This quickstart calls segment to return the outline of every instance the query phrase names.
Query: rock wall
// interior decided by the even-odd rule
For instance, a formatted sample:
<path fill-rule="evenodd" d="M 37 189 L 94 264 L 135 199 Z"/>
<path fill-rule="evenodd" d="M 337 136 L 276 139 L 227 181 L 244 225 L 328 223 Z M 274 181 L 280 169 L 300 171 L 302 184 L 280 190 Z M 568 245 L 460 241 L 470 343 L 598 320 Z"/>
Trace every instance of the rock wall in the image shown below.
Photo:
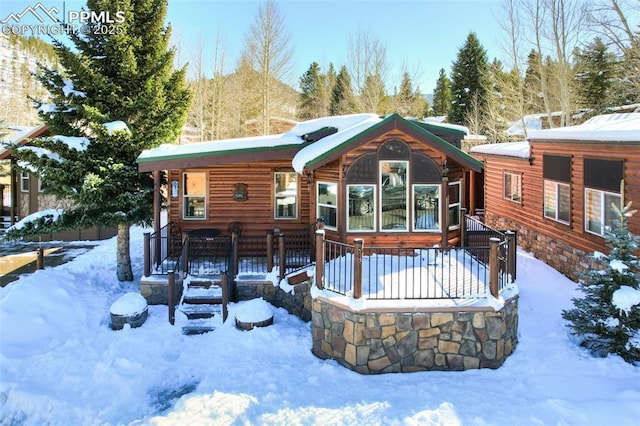
<path fill-rule="evenodd" d="M 433 370 L 462 370 L 484 368 L 498 368 L 513 351 L 517 343 L 518 309 L 518 298 L 509 299 L 501 311 L 495 312 L 490 308 L 472 311 L 418 312 L 355 312 L 346 307 L 323 298 L 313 300 L 312 327 L 313 343 L 312 352 L 321 359 L 331 358 L 348 368 L 363 374 L 371 374 Z"/>
<path fill-rule="evenodd" d="M 536 257 L 574 281 L 580 281 L 589 270 L 595 270 L 603 268 L 599 263 L 589 257 L 592 253 L 586 253 L 552 237 L 542 234 L 538 231 L 530 229 L 510 220 L 488 212 L 485 218 L 486 224 L 495 229 L 504 229 L 517 230 L 518 240 L 518 245 L 528 252 L 533 253 Z"/>
<path fill-rule="evenodd" d="M 291 314 L 297 316 L 305 321 L 311 321 L 312 298 L 310 294 L 311 280 L 293 286 L 291 291 L 287 292 L 269 282 L 268 283 L 260 282 L 253 283 L 241 282 L 236 282 L 236 300 L 249 300 L 257 298 L 262 298 L 266 301 L 275 306 L 284 308 Z"/>

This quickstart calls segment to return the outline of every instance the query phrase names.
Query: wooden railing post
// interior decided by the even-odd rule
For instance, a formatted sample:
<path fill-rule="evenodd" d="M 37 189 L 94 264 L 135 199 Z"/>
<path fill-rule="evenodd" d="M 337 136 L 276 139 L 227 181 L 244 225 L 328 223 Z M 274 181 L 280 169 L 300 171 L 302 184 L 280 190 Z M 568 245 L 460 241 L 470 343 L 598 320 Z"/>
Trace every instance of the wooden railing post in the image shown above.
<path fill-rule="evenodd" d="M 325 249 L 324 245 L 325 231 L 322 229 L 320 229 L 315 231 L 315 278 L 316 286 L 321 290 L 324 288 L 323 283 L 324 277 L 325 255 Z"/>
<path fill-rule="evenodd" d="M 279 280 L 282 281 L 286 274 L 286 257 L 285 238 L 285 234 L 282 233 L 278 235 L 279 263 Z"/>
<path fill-rule="evenodd" d="M 268 272 L 271 272 L 273 268 L 273 232 L 274 231 L 271 230 L 267 231 L 266 241 L 267 257 L 267 268 Z"/>
<path fill-rule="evenodd" d="M 37 260 L 36 265 L 37 263 L 37 269 L 40 270 L 44 269 L 44 252 L 42 248 L 40 247 L 37 252 Z"/>
<path fill-rule="evenodd" d="M 353 277 L 353 295 L 354 299 L 360 299 L 362 296 L 362 274 L 363 252 L 363 246 L 364 240 L 357 237 L 354 241 L 354 254 Z"/>
<path fill-rule="evenodd" d="M 466 230 L 466 222 L 467 212 L 466 208 L 461 208 L 460 211 L 460 217 L 459 221 L 460 225 L 460 245 L 461 247 L 465 247 L 467 246 L 466 235 L 467 235 Z"/>
<path fill-rule="evenodd" d="M 490 292 L 493 297 L 498 298 L 499 294 L 499 277 L 500 269 L 498 261 L 498 255 L 500 240 L 499 238 L 491 237 L 489 243 L 489 288 Z"/>
<path fill-rule="evenodd" d="M 516 233 L 510 230 L 505 232 L 505 234 L 508 246 L 507 247 L 507 272 L 511 277 L 511 281 L 512 283 L 516 281 L 517 263 L 517 244 Z"/>
<path fill-rule="evenodd" d="M 173 270 L 169 270 L 168 273 L 168 313 L 169 323 L 174 326 L 175 323 L 175 274 Z"/>
<path fill-rule="evenodd" d="M 228 316 L 228 310 L 227 306 L 229 302 L 229 291 L 228 274 L 226 271 L 221 274 L 222 296 L 223 321 L 225 323 Z"/>
<path fill-rule="evenodd" d="M 150 247 L 150 233 L 146 231 L 143 235 L 144 239 L 143 245 L 144 261 L 144 276 L 146 277 L 150 276 L 151 270 Z"/>

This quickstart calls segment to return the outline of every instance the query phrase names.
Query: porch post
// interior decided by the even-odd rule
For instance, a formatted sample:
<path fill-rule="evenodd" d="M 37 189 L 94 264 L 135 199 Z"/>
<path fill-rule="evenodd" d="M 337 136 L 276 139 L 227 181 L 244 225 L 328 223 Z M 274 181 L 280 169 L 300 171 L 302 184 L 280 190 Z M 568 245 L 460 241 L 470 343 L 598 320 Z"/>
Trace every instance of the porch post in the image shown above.
<path fill-rule="evenodd" d="M 285 234 L 281 233 L 278 237 L 279 259 L 279 281 L 283 280 L 286 272 L 286 261 L 285 238 Z"/>
<path fill-rule="evenodd" d="M 360 238 L 356 238 L 354 241 L 354 245 L 353 286 L 353 295 L 354 299 L 360 299 L 362 296 L 362 272 L 363 250 L 363 246 L 364 240 Z"/>
<path fill-rule="evenodd" d="M 168 313 L 169 323 L 174 326 L 175 323 L 175 275 L 173 269 L 168 272 Z"/>
<path fill-rule="evenodd" d="M 315 231 L 315 282 L 317 287 L 321 290 L 324 288 L 323 284 L 324 274 L 325 258 L 324 253 L 325 255 L 324 241 L 325 233 L 324 229 L 320 229 Z"/>
<path fill-rule="evenodd" d="M 489 244 L 489 286 L 490 292 L 493 297 L 498 298 L 499 296 L 499 270 L 498 255 L 500 239 L 499 238 L 491 237 Z"/>
<path fill-rule="evenodd" d="M 160 265 L 161 261 L 161 242 L 162 244 L 160 233 L 161 226 L 160 221 L 161 201 L 160 192 L 161 190 L 160 185 L 161 187 L 160 177 L 161 171 L 155 170 L 153 173 L 154 186 L 153 195 L 154 199 L 153 200 L 154 228 L 154 232 L 156 236 L 155 240 L 154 261 L 156 266 Z"/>
<path fill-rule="evenodd" d="M 150 265 L 151 261 L 150 256 L 150 233 L 146 231 L 143 235 L 144 239 L 143 245 L 144 261 L 144 276 L 146 277 L 150 276 L 151 267 Z"/>
<path fill-rule="evenodd" d="M 270 231 L 267 231 L 266 241 L 267 247 L 266 245 L 267 255 L 266 253 L 267 259 L 267 268 L 268 272 L 271 272 L 273 268 L 273 230 L 268 230 Z"/>
<path fill-rule="evenodd" d="M 508 246 L 508 250 L 507 254 L 508 258 L 507 263 L 507 272 L 511 277 L 511 281 L 512 283 L 516 281 L 517 250 L 517 242 L 516 233 L 510 230 L 505 232 L 506 237 Z"/>
<path fill-rule="evenodd" d="M 474 193 L 476 192 L 475 187 L 475 176 L 476 172 L 470 169 L 469 174 L 469 189 L 468 187 L 469 195 L 469 213 L 471 214 L 475 214 L 476 205 L 475 198 L 476 194 Z"/>
<path fill-rule="evenodd" d="M 12 227 L 16 221 L 17 212 L 18 196 L 18 192 L 20 189 L 18 185 L 17 172 L 17 165 L 15 157 L 11 157 L 11 182 L 10 186 L 11 196 L 11 201 L 10 212 L 11 218 L 10 218 Z"/>

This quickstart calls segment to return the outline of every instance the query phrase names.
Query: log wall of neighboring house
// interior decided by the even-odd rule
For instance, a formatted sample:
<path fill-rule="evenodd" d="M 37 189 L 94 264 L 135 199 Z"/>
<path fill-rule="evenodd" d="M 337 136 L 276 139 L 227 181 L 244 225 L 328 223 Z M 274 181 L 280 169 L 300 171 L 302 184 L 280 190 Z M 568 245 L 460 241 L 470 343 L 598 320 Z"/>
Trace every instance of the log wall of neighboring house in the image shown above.
<path fill-rule="evenodd" d="M 485 197 L 486 221 L 488 225 L 498 229 L 516 229 L 518 233 L 518 242 L 525 250 L 534 252 L 536 256 L 573 279 L 580 279 L 583 273 L 598 266 L 588 257 L 595 251 L 609 253 L 603 237 L 585 231 L 585 192 L 583 159 L 624 159 L 623 173 L 624 183 L 624 203 L 633 202 L 633 206 L 640 207 L 640 144 L 610 143 L 543 141 L 533 141 L 531 145 L 531 159 L 493 155 L 473 154 L 485 162 Z M 544 193 L 543 154 L 571 157 L 571 177 L 570 188 L 571 198 L 570 223 L 566 224 L 544 217 Z M 520 204 L 504 198 L 504 172 L 520 173 L 522 197 Z M 629 230 L 636 235 L 640 235 L 640 214 L 636 214 L 628 219 Z"/>

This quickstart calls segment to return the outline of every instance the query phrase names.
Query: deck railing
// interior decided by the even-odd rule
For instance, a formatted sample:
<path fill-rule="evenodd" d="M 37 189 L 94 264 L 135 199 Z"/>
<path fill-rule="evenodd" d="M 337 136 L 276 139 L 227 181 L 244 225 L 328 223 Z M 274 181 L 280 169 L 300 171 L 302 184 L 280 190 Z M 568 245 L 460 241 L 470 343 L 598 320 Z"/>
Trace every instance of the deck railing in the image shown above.
<path fill-rule="evenodd" d="M 485 247 L 417 248 L 397 248 L 365 247 L 362 239 L 356 239 L 352 245 L 324 239 L 324 232 L 316 232 L 316 268 L 315 277 L 317 286 L 342 295 L 348 295 L 356 299 L 363 297 L 370 300 L 382 299 L 389 300 L 412 299 L 453 299 L 486 297 L 488 293 L 497 298 L 500 291 L 515 280 L 515 239 L 508 235 L 503 241 L 493 237 Z"/>
<path fill-rule="evenodd" d="M 170 222 L 160 229 L 158 233 L 144 233 L 144 275 L 148 277 L 151 273 L 162 274 L 167 274 L 169 270 L 176 270 L 180 267 L 176 263 L 181 253 L 183 244 L 181 231 L 178 225 L 174 222 Z"/>

